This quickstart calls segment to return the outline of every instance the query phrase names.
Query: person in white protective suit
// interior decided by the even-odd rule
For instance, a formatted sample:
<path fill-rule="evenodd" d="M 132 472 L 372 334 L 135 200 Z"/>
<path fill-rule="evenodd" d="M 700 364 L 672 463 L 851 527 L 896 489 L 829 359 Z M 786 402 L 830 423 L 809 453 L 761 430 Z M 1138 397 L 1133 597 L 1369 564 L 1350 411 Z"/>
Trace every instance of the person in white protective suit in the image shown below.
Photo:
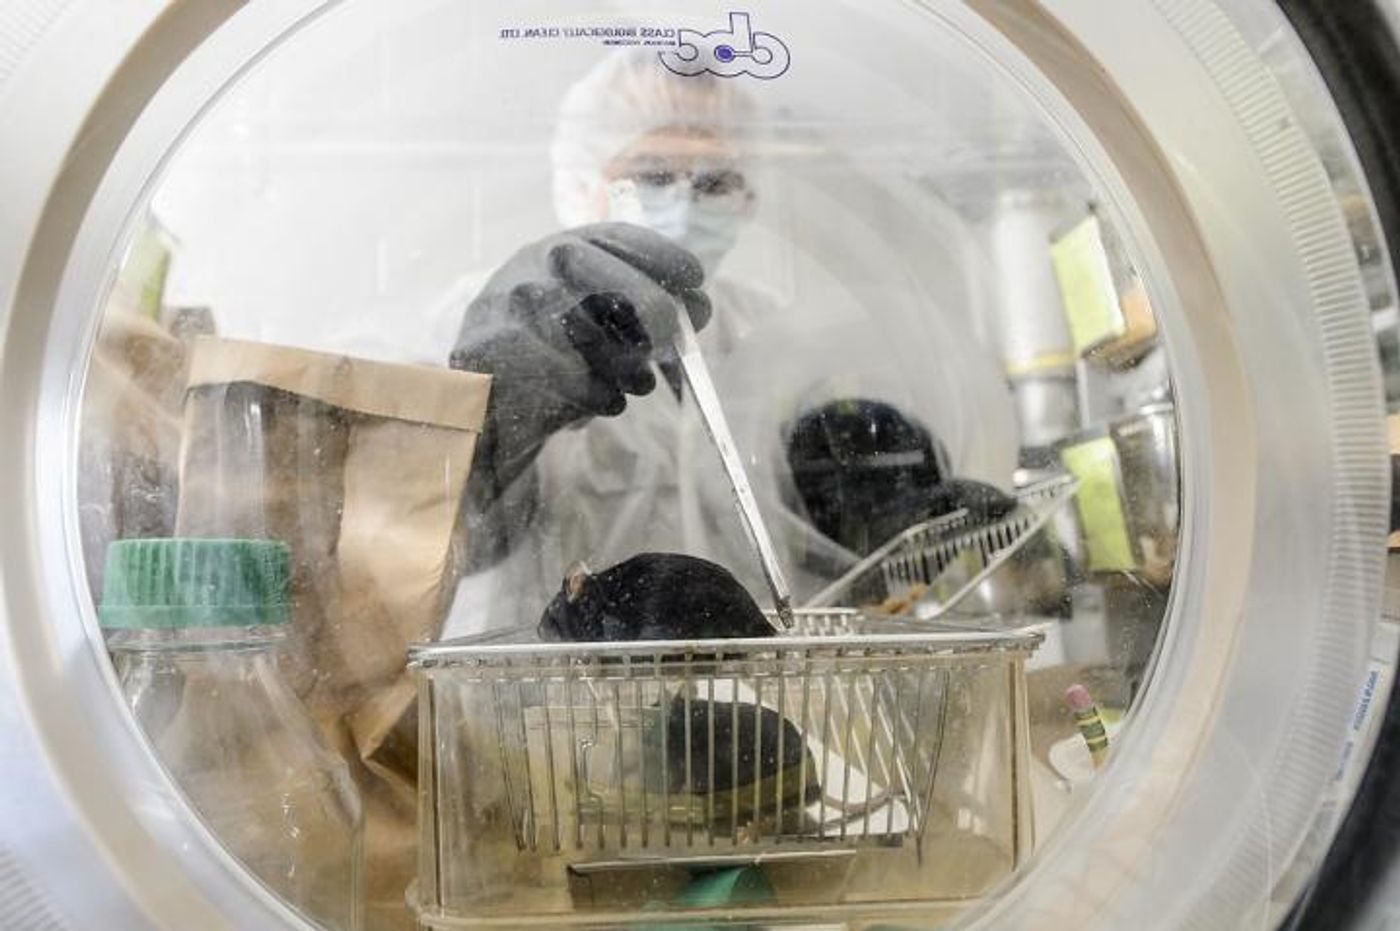
<path fill-rule="evenodd" d="M 729 567 L 764 604 L 766 587 L 735 510 L 720 463 L 667 347 L 681 308 L 691 316 L 798 605 L 894 532 L 929 515 L 918 507 L 869 523 L 860 514 L 814 519 L 815 511 L 840 511 L 843 491 L 820 477 L 837 460 L 880 464 L 880 453 L 943 480 L 944 510 L 985 502 L 994 512 L 1006 499 L 984 484 L 947 482 L 952 472 L 1006 486 L 1017 445 L 1010 396 L 994 359 L 977 345 L 966 322 L 975 296 L 966 285 L 964 236 L 937 226 L 911 257 L 928 262 L 930 251 L 949 250 L 935 266 L 959 270 L 932 293 L 900 283 L 906 259 L 888 255 L 888 269 L 864 267 L 862 277 L 884 286 L 829 289 L 827 299 L 783 302 L 725 276 L 723 266 L 745 227 L 761 214 L 759 111 L 737 81 L 672 75 L 649 50 L 625 50 L 602 60 L 563 99 L 553 152 L 555 204 L 563 232 L 526 246 L 493 275 L 462 313 L 452 366 L 494 375 L 490 409 L 470 484 L 464 524 L 470 555 L 445 634 L 534 623 L 575 560 L 600 569 L 640 552 L 682 551 Z M 895 437 L 889 449 L 852 437 L 852 424 Z M 868 239 L 879 218 L 864 218 L 867 251 L 881 257 L 880 243 Z M 801 251 L 803 229 L 775 230 Z M 895 421 L 895 427 L 860 426 L 866 414 Z M 896 495 L 876 493 L 875 502 L 901 507 Z M 849 506 L 869 507 L 869 489 Z"/>

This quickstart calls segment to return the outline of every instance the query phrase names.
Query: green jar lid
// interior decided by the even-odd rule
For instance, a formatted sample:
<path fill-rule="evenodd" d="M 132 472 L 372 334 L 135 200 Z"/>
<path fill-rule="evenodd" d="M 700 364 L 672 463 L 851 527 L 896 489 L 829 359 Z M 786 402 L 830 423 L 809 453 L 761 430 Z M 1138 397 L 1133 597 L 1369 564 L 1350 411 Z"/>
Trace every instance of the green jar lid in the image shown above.
<path fill-rule="evenodd" d="M 101 626 L 108 629 L 179 628 L 276 625 L 289 621 L 290 552 L 286 544 L 274 540 L 231 539 L 162 538 L 119 540 L 109 545 L 99 617 Z"/>

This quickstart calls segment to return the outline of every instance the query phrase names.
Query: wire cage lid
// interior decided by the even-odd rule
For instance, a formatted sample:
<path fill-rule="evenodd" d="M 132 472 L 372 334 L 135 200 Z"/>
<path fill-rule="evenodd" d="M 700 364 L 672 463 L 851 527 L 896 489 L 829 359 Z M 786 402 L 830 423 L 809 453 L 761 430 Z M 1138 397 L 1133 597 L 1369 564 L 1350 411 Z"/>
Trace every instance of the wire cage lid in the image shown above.
<path fill-rule="evenodd" d="M 542 642 L 532 628 L 521 627 L 412 646 L 408 655 L 410 667 L 423 670 L 466 666 L 517 665 L 523 662 L 555 666 L 586 665 L 602 661 L 689 660 L 712 663 L 718 656 L 731 663 L 778 656 L 848 658 L 875 656 L 966 657 L 982 654 L 1031 653 L 1042 643 L 1043 634 L 1031 628 L 986 629 L 940 624 L 902 617 L 871 618 L 854 609 L 802 609 L 795 612 L 795 625 L 790 631 L 770 637 L 592 642 Z"/>
<path fill-rule="evenodd" d="M 916 525 L 902 531 L 807 601 L 806 608 L 873 604 L 921 585 L 927 592 L 913 612 L 920 620 L 931 622 L 946 615 L 1041 536 L 1078 493 L 1078 481 L 1071 475 L 1060 475 L 1016 491 L 1017 506 L 1002 519 L 978 525 L 964 509 Z M 929 604 L 929 596 L 936 587 L 951 588 L 939 602 Z"/>

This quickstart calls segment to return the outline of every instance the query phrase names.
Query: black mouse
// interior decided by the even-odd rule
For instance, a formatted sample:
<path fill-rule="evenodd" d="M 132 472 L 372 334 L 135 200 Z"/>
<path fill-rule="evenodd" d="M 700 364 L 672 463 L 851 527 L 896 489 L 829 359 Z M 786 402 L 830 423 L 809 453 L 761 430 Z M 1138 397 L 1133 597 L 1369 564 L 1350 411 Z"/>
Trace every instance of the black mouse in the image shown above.
<path fill-rule="evenodd" d="M 1006 516 L 1017 507 L 1018 502 L 1016 498 L 989 484 L 969 479 L 955 478 L 946 480 L 930 492 L 928 517 L 938 517 L 960 509 L 966 509 L 969 521 L 974 525 L 989 524 Z"/>
<path fill-rule="evenodd" d="M 673 697 L 665 723 L 664 754 L 658 729 L 650 728 L 645 738 L 658 757 L 666 759 L 665 773 L 648 771 L 650 787 L 659 790 L 663 785 L 672 794 L 716 795 L 714 818 L 720 823 L 733 819 L 736 807 L 741 824 L 754 818 L 777 814 L 780 807 L 786 817 L 820 800 L 822 795 L 816 764 L 799 729 L 775 710 L 744 702 L 733 703 L 692 699 L 687 710 L 686 701 Z M 754 782 L 759 782 L 757 811 L 754 802 Z M 713 767 L 710 749 L 711 718 L 713 722 Z M 685 768 L 689 747 L 690 771 Z M 781 771 L 782 786 L 777 783 Z"/>
<path fill-rule="evenodd" d="M 641 553 L 594 575 L 580 563 L 569 568 L 561 589 L 544 611 L 538 626 L 539 635 L 543 640 L 590 642 L 605 641 L 686 640 L 772 636 L 774 630 L 751 595 L 726 568 L 712 562 L 691 556 L 671 553 Z"/>

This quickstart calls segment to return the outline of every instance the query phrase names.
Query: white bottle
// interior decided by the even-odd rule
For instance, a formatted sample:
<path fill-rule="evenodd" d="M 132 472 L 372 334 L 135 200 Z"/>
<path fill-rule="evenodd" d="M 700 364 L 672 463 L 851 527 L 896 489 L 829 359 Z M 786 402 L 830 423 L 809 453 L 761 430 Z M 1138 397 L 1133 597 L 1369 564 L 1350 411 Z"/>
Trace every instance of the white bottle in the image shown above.
<path fill-rule="evenodd" d="M 363 827 L 360 800 L 343 759 L 324 745 L 315 724 L 280 672 L 276 654 L 291 612 L 288 604 L 289 554 L 285 544 L 263 540 L 154 539 L 117 541 L 109 548 L 100 615 L 125 696 L 165 767 L 217 838 L 260 880 L 309 918 L 334 931 L 358 931 L 362 923 Z"/>

